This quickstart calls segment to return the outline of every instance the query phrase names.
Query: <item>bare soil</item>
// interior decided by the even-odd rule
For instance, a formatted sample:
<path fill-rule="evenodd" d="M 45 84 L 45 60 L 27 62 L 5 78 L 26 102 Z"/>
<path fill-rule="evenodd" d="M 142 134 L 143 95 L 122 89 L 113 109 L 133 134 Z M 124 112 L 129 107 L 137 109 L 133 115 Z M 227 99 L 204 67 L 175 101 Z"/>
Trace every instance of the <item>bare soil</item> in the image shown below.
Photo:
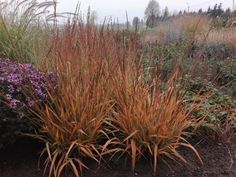
<path fill-rule="evenodd" d="M 236 138 L 229 144 L 225 144 L 209 139 L 193 140 L 193 143 L 201 156 L 204 163 L 203 166 L 191 150 L 180 150 L 188 162 L 188 164 L 177 163 L 167 159 L 168 167 L 164 162 L 160 161 L 158 165 L 158 171 L 157 176 L 160 177 L 236 177 Z M 38 151 L 42 146 L 42 145 L 28 141 L 21 141 L 9 147 L 5 150 L 0 150 L 0 177 L 43 177 L 43 167 L 38 167 Z M 147 160 L 141 160 L 137 165 L 135 172 L 132 173 L 129 161 L 125 162 L 124 160 L 113 161 L 108 164 L 97 167 L 92 163 L 89 164 L 92 170 L 83 172 L 83 177 L 131 177 L 135 176 L 140 177 L 151 177 L 153 176 L 150 164 Z M 74 175 L 65 175 L 62 177 L 71 177 Z"/>

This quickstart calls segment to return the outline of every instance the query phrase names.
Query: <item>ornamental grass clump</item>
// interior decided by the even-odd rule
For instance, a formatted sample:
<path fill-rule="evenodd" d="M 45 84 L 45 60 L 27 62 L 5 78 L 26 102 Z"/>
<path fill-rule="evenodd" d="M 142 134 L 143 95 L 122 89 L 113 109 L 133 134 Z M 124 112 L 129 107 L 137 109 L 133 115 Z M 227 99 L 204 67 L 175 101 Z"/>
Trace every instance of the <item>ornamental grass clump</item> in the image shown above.
<path fill-rule="evenodd" d="M 0 130 L 1 134 L 0 143 L 3 147 L 3 142 L 7 144 L 14 141 L 17 136 L 23 133 L 28 133 L 33 128 L 30 125 L 30 121 L 28 118 L 30 115 L 28 107 L 32 107 L 35 102 L 39 102 L 37 103 L 40 104 L 44 103 L 47 99 L 47 86 L 51 83 L 55 83 L 56 81 L 55 77 L 51 74 L 47 74 L 36 69 L 32 65 L 28 64 L 22 64 L 17 62 L 13 62 L 8 59 L 0 59 L 0 115 Z"/>
<path fill-rule="evenodd" d="M 109 134 L 115 134 L 115 138 L 118 146 L 117 152 L 123 151 L 123 154 L 128 154 L 131 156 L 132 168 L 135 169 L 136 162 L 140 157 L 144 157 L 148 159 L 152 159 L 152 163 L 154 175 L 156 175 L 158 161 L 164 157 L 174 160 L 176 158 L 186 162 L 184 158 L 178 151 L 179 146 L 189 148 L 196 154 L 200 161 L 202 161 L 197 151 L 187 140 L 187 139 L 191 134 L 201 123 L 205 116 L 198 118 L 192 118 L 193 112 L 200 109 L 207 95 L 199 102 L 188 109 L 185 107 L 184 92 L 178 85 L 180 82 L 179 75 L 176 68 L 172 71 L 172 76 L 167 79 L 167 82 L 162 80 L 159 63 L 154 66 L 151 59 L 148 63 L 137 51 L 137 47 L 134 40 L 130 40 L 128 56 L 120 59 L 116 75 L 112 79 L 112 87 L 113 91 L 112 97 L 114 101 L 114 106 L 112 110 L 112 115 L 106 124 L 110 125 Z"/>
<path fill-rule="evenodd" d="M 105 130 L 104 123 L 107 118 L 110 114 L 113 106 L 113 102 L 110 98 L 111 87 L 110 82 L 115 66 L 110 63 L 113 57 L 118 57 L 114 53 L 116 52 L 115 41 L 110 32 L 103 29 L 98 29 L 88 21 L 86 25 L 79 21 L 75 21 L 64 26 L 57 34 L 53 48 L 48 56 L 48 60 L 44 62 L 49 68 L 56 75 L 58 83 L 58 90 L 49 93 L 48 103 L 44 105 L 35 105 L 32 109 L 39 124 L 40 129 L 35 137 L 45 143 L 45 148 L 42 154 L 46 154 L 46 168 L 48 167 L 49 176 L 53 176 L 58 177 L 68 170 L 72 171 L 74 175 L 78 177 L 84 168 L 88 168 L 86 164 L 83 160 L 84 157 L 91 159 L 98 163 L 102 160 L 101 153 L 108 153 L 113 151 L 107 148 L 112 140 L 108 140 Z"/>
<path fill-rule="evenodd" d="M 112 113 L 114 117 L 110 119 L 110 124 L 112 124 L 113 130 L 116 133 L 118 142 L 122 144 L 123 152 L 129 154 L 132 160 L 132 168 L 135 169 L 136 162 L 140 157 L 151 158 L 153 163 L 153 171 L 156 176 L 158 161 L 164 157 L 172 159 L 178 158 L 184 162 L 187 162 L 182 155 L 177 151 L 180 146 L 192 149 L 200 160 L 201 162 L 201 159 L 195 148 L 187 141 L 187 139 L 195 128 L 201 124 L 201 121 L 205 118 L 192 119 L 191 116 L 193 112 L 199 109 L 203 101 L 195 105 L 187 110 L 185 106 L 182 92 L 174 85 L 175 80 L 174 76 L 170 78 L 164 90 L 160 89 L 159 82 L 146 85 L 140 78 L 134 81 L 130 80 L 120 80 L 113 85 L 114 92 L 115 108 Z"/>

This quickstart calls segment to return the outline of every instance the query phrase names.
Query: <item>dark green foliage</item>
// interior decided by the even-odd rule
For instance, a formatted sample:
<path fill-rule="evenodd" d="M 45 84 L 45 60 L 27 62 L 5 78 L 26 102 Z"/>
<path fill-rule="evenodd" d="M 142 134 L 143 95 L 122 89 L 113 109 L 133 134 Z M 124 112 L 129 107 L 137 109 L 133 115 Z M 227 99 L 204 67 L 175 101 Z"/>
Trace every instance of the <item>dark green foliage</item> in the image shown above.
<path fill-rule="evenodd" d="M 194 44 L 191 51 L 193 56 L 196 55 L 200 54 L 200 57 L 206 59 L 222 60 L 225 59 L 230 58 L 234 58 L 235 54 L 235 50 L 234 47 L 227 44 L 213 43 L 205 45 L 203 44 Z"/>
<path fill-rule="evenodd" d="M 1 109 L 0 114 L 0 149 L 3 148 L 7 147 L 7 145 L 8 145 L 15 142 L 16 138 L 18 138 L 23 135 L 22 132 L 28 132 L 28 133 L 32 131 L 32 128 L 29 122 L 26 118 L 20 118 L 18 114 L 12 111 L 10 111 L 9 107 L 1 105 L 0 108 Z"/>
<path fill-rule="evenodd" d="M 208 81 L 200 78 L 191 79 L 190 77 L 186 77 L 185 80 L 185 87 L 187 90 L 185 97 L 187 105 L 188 106 L 195 104 L 194 101 L 197 96 L 197 100 L 201 100 L 203 96 L 207 93 L 211 94 L 210 95 L 204 102 L 203 107 L 203 109 L 196 111 L 194 118 L 204 116 L 202 115 L 207 115 L 203 125 L 201 125 L 215 130 L 221 125 L 228 121 L 232 127 L 236 127 L 236 116 L 235 118 L 236 110 L 236 100 L 232 99 L 233 98 L 229 96 L 224 94 L 219 90 L 215 88 L 217 86 Z"/>
<path fill-rule="evenodd" d="M 225 61 L 221 61 L 217 63 L 217 69 L 218 73 L 220 73 L 216 80 L 219 85 L 222 86 L 236 83 L 236 60 L 234 59 L 229 59 Z"/>

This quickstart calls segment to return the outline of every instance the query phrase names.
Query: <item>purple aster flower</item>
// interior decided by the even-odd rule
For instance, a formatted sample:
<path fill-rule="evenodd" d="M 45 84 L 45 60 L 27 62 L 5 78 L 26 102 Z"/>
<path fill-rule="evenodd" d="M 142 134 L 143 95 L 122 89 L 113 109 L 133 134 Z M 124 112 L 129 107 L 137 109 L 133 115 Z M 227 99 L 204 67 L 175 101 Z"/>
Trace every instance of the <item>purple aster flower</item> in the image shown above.
<path fill-rule="evenodd" d="M 19 100 L 13 99 L 12 99 L 9 104 L 10 108 L 15 109 L 17 108 L 17 105 L 21 102 Z"/>
<path fill-rule="evenodd" d="M 34 101 L 32 100 L 28 100 L 27 104 L 30 108 L 31 107 L 34 105 Z"/>
<path fill-rule="evenodd" d="M 8 102 L 11 109 L 14 109 L 14 111 L 20 111 L 19 114 L 24 113 L 26 110 L 25 103 L 28 107 L 32 107 L 35 102 L 42 103 L 47 100 L 47 91 L 49 88 L 48 86 L 50 85 L 50 88 L 56 89 L 57 87 L 57 80 L 54 74 L 52 73 L 47 74 L 34 68 L 31 64 L 23 64 L 11 61 L 8 59 L 0 59 L 0 93 L 5 95 L 6 99 Z"/>

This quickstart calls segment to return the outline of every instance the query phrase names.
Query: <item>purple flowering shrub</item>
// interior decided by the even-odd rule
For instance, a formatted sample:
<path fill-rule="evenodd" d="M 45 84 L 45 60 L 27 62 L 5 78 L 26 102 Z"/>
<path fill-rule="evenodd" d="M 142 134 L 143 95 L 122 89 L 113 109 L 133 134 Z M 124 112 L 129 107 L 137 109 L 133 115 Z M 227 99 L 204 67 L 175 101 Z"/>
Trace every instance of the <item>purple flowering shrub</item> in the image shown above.
<path fill-rule="evenodd" d="M 0 147 L 15 140 L 15 138 L 21 134 L 22 132 L 27 133 L 31 131 L 31 125 L 29 120 L 30 114 L 29 108 L 31 108 L 35 102 L 39 102 L 43 104 L 47 99 L 47 91 L 48 87 L 51 83 L 55 85 L 55 77 L 51 74 L 47 74 L 36 69 L 32 65 L 28 64 L 23 64 L 11 61 L 8 59 L 0 59 Z"/>

